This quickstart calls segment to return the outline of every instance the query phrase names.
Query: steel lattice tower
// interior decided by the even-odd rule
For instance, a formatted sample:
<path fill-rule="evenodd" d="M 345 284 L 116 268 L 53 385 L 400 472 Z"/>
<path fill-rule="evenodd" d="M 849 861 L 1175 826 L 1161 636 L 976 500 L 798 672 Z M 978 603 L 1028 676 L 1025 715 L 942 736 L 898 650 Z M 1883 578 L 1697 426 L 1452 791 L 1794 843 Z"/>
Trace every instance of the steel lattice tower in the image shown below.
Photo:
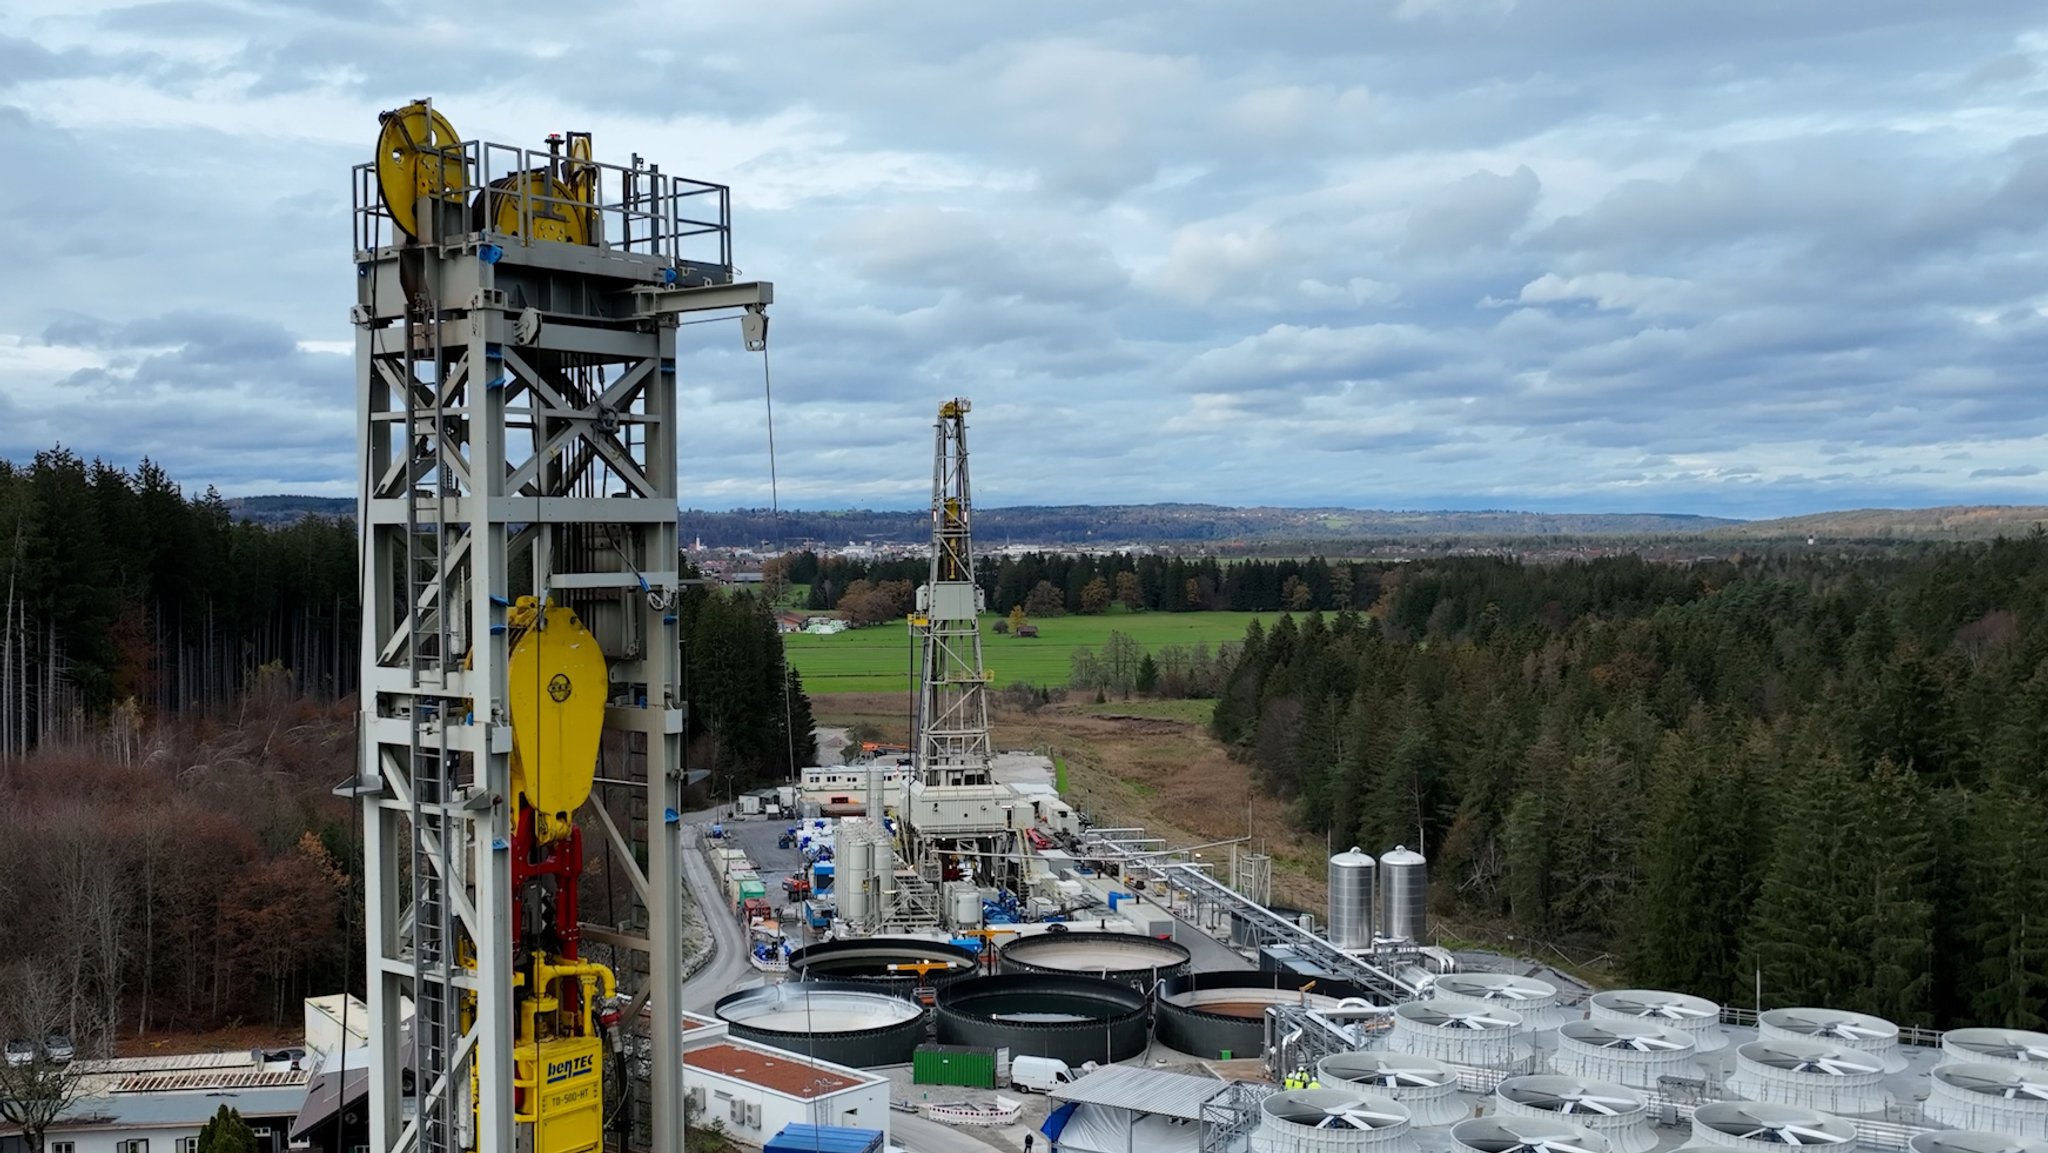
<path fill-rule="evenodd" d="M 536 150 L 457 139 L 424 102 L 411 106 L 410 166 L 395 193 L 387 159 L 355 169 L 356 377 L 363 624 L 359 777 L 342 791 L 360 800 L 365 826 L 367 990 L 370 1015 L 369 1138 L 371 1153 L 512 1153 L 531 1146 L 514 1114 L 522 1088 L 514 1085 L 507 611 L 520 594 L 572 607 L 600 644 L 609 671 L 598 791 L 584 810 L 631 881 L 628 907 L 610 923 L 583 925 L 583 940 L 609 949 L 648 1045 L 634 1057 L 653 1115 L 643 1143 L 655 1153 L 681 1153 L 685 1123 L 679 1012 L 684 705 L 675 601 L 679 590 L 677 316 L 702 310 L 739 309 L 750 347 L 763 342 L 770 285 L 732 283 L 728 189 L 666 175 L 638 159 L 619 167 L 590 160 L 587 138 Z M 414 1080 L 405 1083 L 409 1029 Z"/>
<path fill-rule="evenodd" d="M 917 610 L 910 620 L 921 646 L 915 765 L 918 779 L 928 786 L 987 785 L 991 748 L 979 616 L 984 598 L 975 582 L 971 535 L 972 513 L 965 417 L 972 407 L 967 399 L 956 399 L 941 406 L 936 426 L 931 510 L 932 540 L 929 581 L 918 590 Z"/>

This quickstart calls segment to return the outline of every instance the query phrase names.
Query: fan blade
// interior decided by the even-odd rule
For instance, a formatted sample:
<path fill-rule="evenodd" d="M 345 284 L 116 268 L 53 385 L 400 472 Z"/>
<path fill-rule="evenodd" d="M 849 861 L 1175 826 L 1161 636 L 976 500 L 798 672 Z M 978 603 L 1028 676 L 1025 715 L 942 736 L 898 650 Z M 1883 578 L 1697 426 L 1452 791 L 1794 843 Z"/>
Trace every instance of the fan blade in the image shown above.
<path fill-rule="evenodd" d="M 1837 1138 L 1823 1131 L 1789 1124 L 1782 1127 L 1782 1131 L 1787 1134 L 1810 1139 L 1822 1143 L 1835 1143 Z"/>

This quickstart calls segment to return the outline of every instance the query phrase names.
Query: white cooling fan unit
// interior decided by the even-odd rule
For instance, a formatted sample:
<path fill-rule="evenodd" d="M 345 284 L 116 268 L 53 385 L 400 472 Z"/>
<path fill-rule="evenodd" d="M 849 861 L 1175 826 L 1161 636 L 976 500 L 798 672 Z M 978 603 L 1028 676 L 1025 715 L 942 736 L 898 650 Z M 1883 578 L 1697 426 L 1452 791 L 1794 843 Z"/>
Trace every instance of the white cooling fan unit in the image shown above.
<path fill-rule="evenodd" d="M 1893 1022 L 1867 1014 L 1824 1008 L 1789 1008 L 1769 1010 L 1762 1014 L 1758 1022 L 1760 1036 L 1766 1040 L 1805 1039 L 1830 1042 L 1866 1053 L 1878 1059 L 1887 1074 L 1904 1071 L 1908 1063 L 1899 1048 L 1899 1029 Z"/>
<path fill-rule="evenodd" d="M 1407 1111 L 1392 1101 L 1377 1101 L 1340 1091 L 1324 1089 L 1283 1093 L 1269 1099 L 1265 1109 L 1275 1119 L 1310 1128 L 1325 1129 L 1382 1130 L 1409 1126 L 1410 1117 Z"/>
<path fill-rule="evenodd" d="M 1469 1110 L 1457 1094 L 1460 1080 L 1456 1071 L 1446 1063 L 1422 1055 L 1380 1051 L 1358 1051 L 1330 1054 L 1317 1065 L 1318 1078 L 1326 1088 L 1341 1085 L 1394 1099 L 1409 1111 L 1416 1126 L 1446 1126 L 1469 1115 Z"/>
<path fill-rule="evenodd" d="M 1948 1058 L 1964 1062 L 1989 1062 L 2048 1070 L 2048 1034 L 2030 1031 L 1995 1028 L 1965 1028 L 1952 1030 L 1943 1035 L 1941 1045 Z"/>
<path fill-rule="evenodd" d="M 2048 1139 L 2048 1071 L 1988 1063 L 1949 1063 L 1935 1068 L 1925 1111 L 1930 1119 L 1959 1128 L 2009 1134 L 2018 1138 Z"/>
<path fill-rule="evenodd" d="M 1412 1021 L 1443 1029 L 1464 1029 L 1478 1031 L 1497 1031 L 1519 1027 L 1520 1019 L 1516 1014 L 1440 1001 L 1411 1003 L 1416 1011 L 1407 1015 Z"/>
<path fill-rule="evenodd" d="M 1608 1153 L 1609 1145 L 1604 1139 L 1577 1126 L 1560 1121 L 1495 1115 L 1466 1120 L 1453 1126 L 1451 1136 L 1456 1144 L 1473 1153 Z"/>
<path fill-rule="evenodd" d="M 1762 1146 L 1820 1147 L 1852 1145 L 1857 1139 L 1857 1129 L 1842 1119 L 1814 1110 L 1796 1106 L 1737 1101 L 1722 1101 L 1699 1106 L 1693 1117 L 1695 1138 L 1707 1144 L 1741 1147 Z"/>
<path fill-rule="evenodd" d="M 1620 1085 L 1576 1077 L 1539 1074 L 1507 1078 L 1496 1087 L 1497 1113 L 1510 1116 L 1562 1118 L 1606 1139 L 1616 1153 L 1647 1153 L 1659 1143 L 1643 1096 Z"/>
<path fill-rule="evenodd" d="M 1473 972 L 1444 974 L 1430 986 L 1430 997 L 1447 1002 L 1484 1005 L 1498 1005 L 1512 1009 L 1521 1018 L 1526 1031 L 1540 1031 L 1556 1028 L 1568 1016 L 1558 1005 L 1558 989 L 1550 983 L 1536 978 L 1508 974 Z"/>
<path fill-rule="evenodd" d="M 1715 1002 L 1687 994 L 1654 990 L 1620 990 L 1595 994 L 1591 999 L 1593 1018 L 1615 1020 L 1630 1019 L 1647 1021 L 1692 1036 L 1699 1052 L 1711 1052 L 1725 1048 L 1729 1041 L 1720 1028 L 1721 1007 Z"/>
<path fill-rule="evenodd" d="M 1830 1113 L 1864 1114 L 1885 1109 L 1888 1100 L 1882 1086 L 1883 1066 L 1877 1056 L 1819 1039 L 1776 1039 L 1746 1043 L 1737 1049 L 1737 1072 L 1730 1082 L 1730 1089 L 1750 1100 L 1808 1107 Z"/>
<path fill-rule="evenodd" d="M 1399 1052 L 1423 1055 L 1462 1066 L 1489 1068 L 1504 1066 L 1526 1051 L 1527 1041 L 1521 1037 L 1521 1017 L 1506 1009 L 1431 999 L 1397 1005 L 1387 1047 Z"/>
<path fill-rule="evenodd" d="M 1592 1020 L 1568 1022 L 1559 1029 L 1553 1065 L 1558 1072 L 1643 1089 L 1655 1089 L 1663 1077 L 1700 1078 L 1695 1038 L 1648 1022 Z"/>
<path fill-rule="evenodd" d="M 2048 1142 L 2022 1139 L 2000 1133 L 1964 1130 L 1932 1130 L 1914 1135 L 1909 1142 L 1910 1153 L 2048 1153 Z"/>
<path fill-rule="evenodd" d="M 1251 1137 L 1252 1153 L 1416 1153 L 1410 1111 L 1391 1100 L 1346 1089 L 1323 1088 L 1281 1092 L 1261 1101 L 1262 1123 Z"/>

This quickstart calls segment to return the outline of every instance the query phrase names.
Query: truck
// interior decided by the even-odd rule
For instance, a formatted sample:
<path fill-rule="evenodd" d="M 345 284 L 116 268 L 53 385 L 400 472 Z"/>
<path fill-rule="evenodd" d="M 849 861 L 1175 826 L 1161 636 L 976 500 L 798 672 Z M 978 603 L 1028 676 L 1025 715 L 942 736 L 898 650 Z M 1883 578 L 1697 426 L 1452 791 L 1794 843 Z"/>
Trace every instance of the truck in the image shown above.
<path fill-rule="evenodd" d="M 1010 1066 L 1010 1081 L 1015 1088 L 1034 1092 L 1049 1093 L 1053 1088 L 1076 1080 L 1080 1075 L 1061 1059 L 1033 1056 L 1017 1056 L 1012 1058 Z M 1094 1067 L 1091 1063 L 1083 1067 L 1084 1072 Z"/>
<path fill-rule="evenodd" d="M 796 873 L 784 878 L 782 884 L 786 894 L 793 900 L 799 900 L 810 895 L 812 888 L 810 880 L 800 873 Z"/>

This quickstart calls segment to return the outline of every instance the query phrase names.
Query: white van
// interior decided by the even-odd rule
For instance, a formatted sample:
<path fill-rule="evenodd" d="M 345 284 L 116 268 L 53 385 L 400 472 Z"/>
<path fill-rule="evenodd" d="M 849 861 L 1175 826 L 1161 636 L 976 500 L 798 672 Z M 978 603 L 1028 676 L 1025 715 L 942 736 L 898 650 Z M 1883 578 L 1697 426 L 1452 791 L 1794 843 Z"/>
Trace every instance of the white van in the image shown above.
<path fill-rule="evenodd" d="M 1010 1064 L 1011 1085 L 1022 1090 L 1046 1093 L 1058 1085 L 1065 1084 L 1077 1079 L 1078 1074 L 1063 1061 L 1053 1058 L 1030 1056 L 1013 1057 Z"/>

